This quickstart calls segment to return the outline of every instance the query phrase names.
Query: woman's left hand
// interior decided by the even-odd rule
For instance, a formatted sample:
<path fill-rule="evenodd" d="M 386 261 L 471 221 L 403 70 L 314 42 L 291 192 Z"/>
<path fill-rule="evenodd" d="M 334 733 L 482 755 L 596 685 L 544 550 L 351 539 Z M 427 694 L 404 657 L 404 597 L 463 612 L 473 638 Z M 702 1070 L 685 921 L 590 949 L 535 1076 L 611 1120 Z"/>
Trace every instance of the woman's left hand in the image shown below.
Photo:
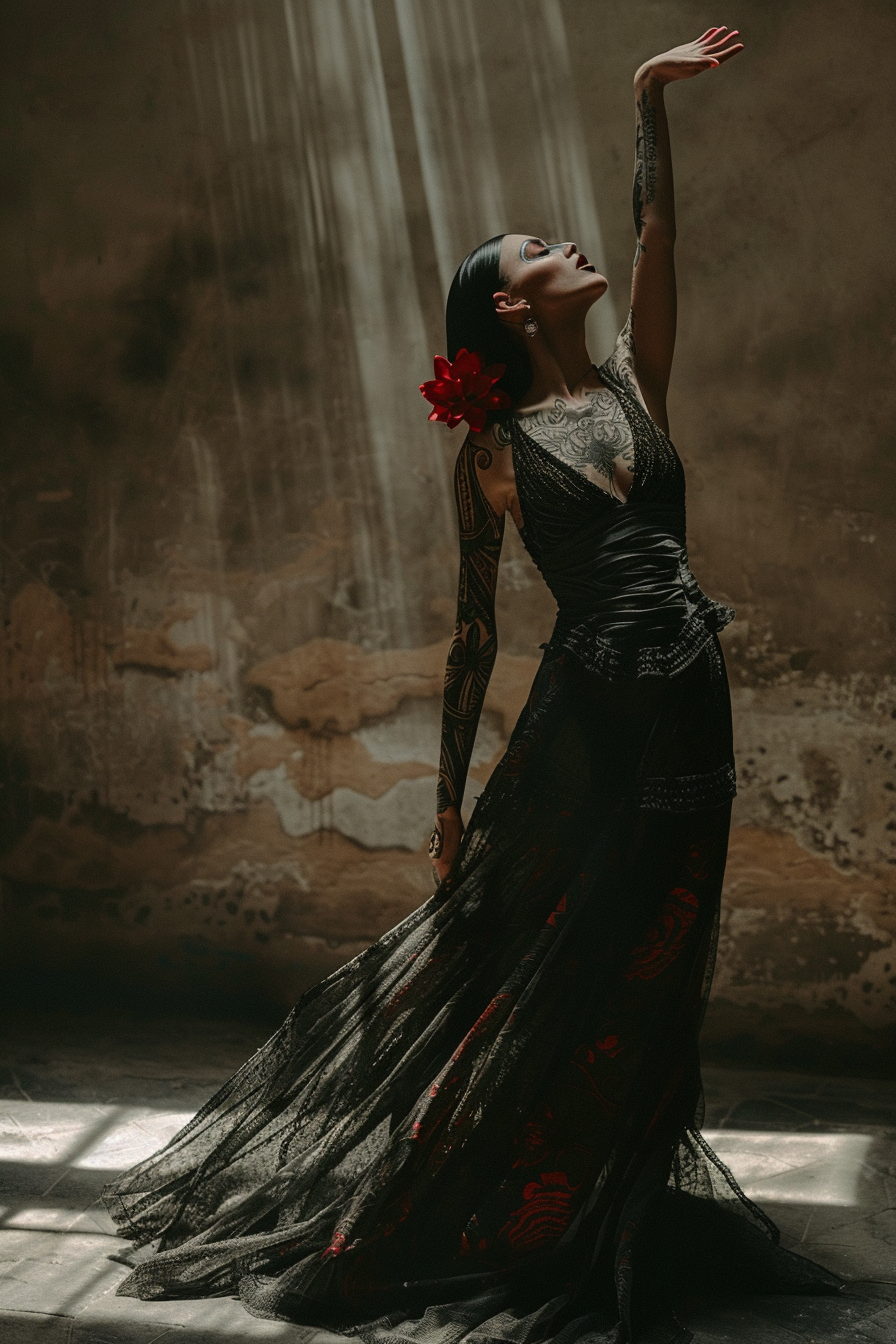
<path fill-rule="evenodd" d="M 733 41 L 738 35 L 738 30 L 728 31 L 726 26 L 710 29 L 695 41 L 683 44 L 656 56 L 642 65 L 635 75 L 635 83 L 649 80 L 663 85 L 673 81 L 691 78 L 726 61 L 743 49 L 743 43 Z"/>

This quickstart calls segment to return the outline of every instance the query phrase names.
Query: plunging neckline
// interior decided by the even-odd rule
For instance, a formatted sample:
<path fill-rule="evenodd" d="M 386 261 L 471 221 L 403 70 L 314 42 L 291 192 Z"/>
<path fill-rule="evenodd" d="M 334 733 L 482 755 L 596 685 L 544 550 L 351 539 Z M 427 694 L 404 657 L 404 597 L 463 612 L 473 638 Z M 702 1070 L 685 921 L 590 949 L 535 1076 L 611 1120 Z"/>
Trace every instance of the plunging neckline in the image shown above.
<path fill-rule="evenodd" d="M 567 472 L 572 474 L 578 481 L 582 481 L 600 496 L 621 508 L 627 508 L 637 482 L 638 462 L 636 435 L 627 408 L 615 389 L 605 381 L 599 367 L 592 366 L 601 378 L 603 387 L 594 391 L 607 390 L 614 397 L 627 421 L 632 440 L 632 481 L 624 500 L 599 486 L 590 478 L 566 461 L 546 448 L 525 429 L 518 415 L 513 412 L 513 419 L 518 430 L 535 449 Z"/>

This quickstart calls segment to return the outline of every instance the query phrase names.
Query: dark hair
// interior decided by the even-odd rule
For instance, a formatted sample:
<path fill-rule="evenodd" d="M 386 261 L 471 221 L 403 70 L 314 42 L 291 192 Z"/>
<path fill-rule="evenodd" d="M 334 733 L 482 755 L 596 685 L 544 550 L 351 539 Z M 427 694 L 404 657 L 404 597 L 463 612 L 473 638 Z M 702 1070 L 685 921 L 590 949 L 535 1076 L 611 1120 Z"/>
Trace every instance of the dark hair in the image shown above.
<path fill-rule="evenodd" d="M 453 361 L 461 347 L 477 352 L 486 366 L 497 363 L 504 363 L 507 368 L 496 386 L 509 394 L 513 406 L 517 404 L 532 382 L 531 363 L 525 350 L 517 346 L 498 318 L 494 306 L 493 294 L 508 284 L 500 269 L 501 248 L 504 235 L 498 235 L 481 244 L 468 255 L 460 266 L 451 284 L 446 306 L 447 357 Z M 507 412 L 489 412 L 488 423 L 492 423 Z"/>

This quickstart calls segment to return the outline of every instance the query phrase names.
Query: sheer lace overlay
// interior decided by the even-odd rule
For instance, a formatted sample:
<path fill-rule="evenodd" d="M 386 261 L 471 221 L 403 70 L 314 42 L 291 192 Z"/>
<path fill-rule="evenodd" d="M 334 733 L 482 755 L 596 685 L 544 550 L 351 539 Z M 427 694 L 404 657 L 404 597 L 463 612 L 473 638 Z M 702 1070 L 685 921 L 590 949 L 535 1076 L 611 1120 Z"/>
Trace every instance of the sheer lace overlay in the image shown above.
<path fill-rule="evenodd" d="M 110 1183 L 108 1209 L 139 1248 L 120 1292 L 149 1299 L 237 1294 L 254 1315 L 318 1325 L 377 1344 L 525 1344 L 687 1340 L 674 1304 L 689 1291 L 834 1291 L 838 1279 L 779 1246 L 775 1226 L 745 1195 L 703 1138 L 698 1036 L 712 975 L 734 779 L 728 689 L 717 633 L 728 610 L 701 594 L 686 563 L 683 472 L 672 444 L 649 420 L 626 376 L 629 325 L 600 375 L 617 395 L 634 433 L 634 483 L 623 505 L 510 424 L 526 544 L 558 600 L 558 619 L 503 757 L 477 799 L 451 871 L 431 898 L 359 955 L 303 995 L 280 1029 L 162 1151 Z M 457 797 L 484 691 L 499 528 L 483 501 L 469 450 L 457 476 L 462 533 L 461 593 L 469 596 L 446 686 L 448 740 L 445 787 Z"/>

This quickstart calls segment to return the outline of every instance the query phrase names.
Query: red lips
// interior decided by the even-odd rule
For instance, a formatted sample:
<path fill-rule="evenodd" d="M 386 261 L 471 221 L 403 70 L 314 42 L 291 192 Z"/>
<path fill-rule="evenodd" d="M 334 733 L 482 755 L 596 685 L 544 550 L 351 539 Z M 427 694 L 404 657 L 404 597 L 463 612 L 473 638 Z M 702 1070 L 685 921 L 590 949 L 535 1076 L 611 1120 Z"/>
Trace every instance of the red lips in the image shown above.
<path fill-rule="evenodd" d="M 587 268 L 594 270 L 594 266 L 589 263 L 585 254 L 579 253 L 577 257 L 576 265 L 576 269 Z"/>

